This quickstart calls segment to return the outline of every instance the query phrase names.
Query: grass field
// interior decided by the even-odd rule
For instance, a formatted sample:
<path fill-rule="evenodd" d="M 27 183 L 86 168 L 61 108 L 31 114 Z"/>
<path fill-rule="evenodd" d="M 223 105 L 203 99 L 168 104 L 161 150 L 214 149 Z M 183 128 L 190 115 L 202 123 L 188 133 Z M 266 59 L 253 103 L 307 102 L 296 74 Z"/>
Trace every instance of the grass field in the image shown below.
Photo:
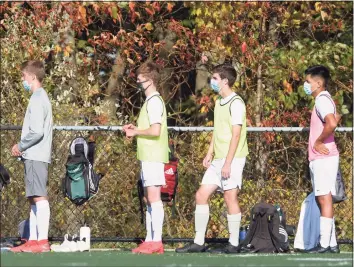
<path fill-rule="evenodd" d="M 72 253 L 52 253 L 34 254 L 20 253 L 16 254 L 9 252 L 1 253 L 1 266 L 97 266 L 166 266 L 170 267 L 179 266 L 186 266 L 190 267 L 197 266 L 244 266 L 248 267 L 252 266 L 257 267 L 280 266 L 284 267 L 291 266 L 311 267 L 320 266 L 353 266 L 353 253 L 327 254 L 318 254 L 314 255 L 293 253 L 291 254 L 236 254 L 232 255 L 203 253 L 195 254 L 177 254 L 174 252 L 166 252 L 162 255 L 134 255 L 129 252 L 121 251 L 92 251 L 94 252 Z"/>

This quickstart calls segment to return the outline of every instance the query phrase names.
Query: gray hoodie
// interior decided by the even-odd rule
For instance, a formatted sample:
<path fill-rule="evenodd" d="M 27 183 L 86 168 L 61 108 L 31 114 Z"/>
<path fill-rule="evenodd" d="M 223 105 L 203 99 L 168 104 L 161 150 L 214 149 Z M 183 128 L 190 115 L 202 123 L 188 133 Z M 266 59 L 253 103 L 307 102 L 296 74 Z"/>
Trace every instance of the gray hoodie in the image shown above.
<path fill-rule="evenodd" d="M 40 88 L 33 92 L 28 105 L 25 116 L 22 129 L 21 140 L 18 145 L 21 152 L 23 152 L 22 157 L 26 159 L 51 163 L 52 139 L 53 126 L 52 109 L 50 101 L 46 92 L 43 88 Z"/>

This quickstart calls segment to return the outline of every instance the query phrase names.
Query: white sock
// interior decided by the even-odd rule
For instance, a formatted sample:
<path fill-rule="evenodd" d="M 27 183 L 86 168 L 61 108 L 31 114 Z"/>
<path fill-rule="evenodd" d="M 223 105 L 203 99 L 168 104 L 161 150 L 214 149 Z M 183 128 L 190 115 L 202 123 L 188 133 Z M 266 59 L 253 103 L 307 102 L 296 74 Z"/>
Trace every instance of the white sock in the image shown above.
<path fill-rule="evenodd" d="M 336 236 L 335 225 L 335 221 L 333 217 L 332 230 L 330 240 L 330 244 L 328 244 L 332 247 L 338 246 L 337 245 Z"/>
<path fill-rule="evenodd" d="M 322 217 L 321 215 L 320 220 L 320 243 L 322 247 L 326 248 L 329 246 L 332 229 L 333 222 L 333 218 Z"/>
<path fill-rule="evenodd" d="M 205 241 L 205 235 L 208 222 L 209 218 L 209 205 L 196 205 L 195 214 L 195 229 L 196 233 L 195 237 L 194 242 L 195 243 L 199 245 L 203 245 Z"/>
<path fill-rule="evenodd" d="M 153 240 L 152 229 L 152 221 L 151 212 L 152 210 L 151 206 L 147 206 L 146 215 L 146 231 L 147 231 L 146 235 L 145 242 L 149 242 Z"/>
<path fill-rule="evenodd" d="M 162 239 L 162 230 L 164 218 L 164 210 L 162 201 L 161 200 L 150 204 L 152 205 L 151 206 L 151 212 L 153 236 L 153 240 L 154 242 L 161 241 Z"/>
<path fill-rule="evenodd" d="M 36 242 L 38 238 L 37 229 L 37 219 L 36 215 L 37 211 L 36 205 L 31 205 L 30 218 L 29 223 L 29 227 L 30 233 L 29 240 L 36 240 Z"/>
<path fill-rule="evenodd" d="M 237 213 L 239 214 L 235 214 L 231 215 L 227 214 L 228 227 L 230 235 L 229 240 L 230 244 L 234 246 L 238 246 L 239 244 L 239 234 L 241 219 L 241 213 Z"/>
<path fill-rule="evenodd" d="M 49 222 L 50 216 L 50 211 L 49 202 L 46 200 L 43 200 L 36 202 L 37 214 L 37 221 L 38 237 L 38 241 L 48 239 Z"/>

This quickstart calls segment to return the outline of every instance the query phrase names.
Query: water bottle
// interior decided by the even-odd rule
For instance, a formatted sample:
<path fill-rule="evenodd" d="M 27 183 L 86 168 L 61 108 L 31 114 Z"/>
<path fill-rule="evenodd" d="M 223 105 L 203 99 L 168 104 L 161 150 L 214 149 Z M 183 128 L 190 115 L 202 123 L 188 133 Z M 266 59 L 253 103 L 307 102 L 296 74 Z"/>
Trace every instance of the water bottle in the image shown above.
<path fill-rule="evenodd" d="M 277 203 L 275 206 L 276 209 L 279 215 L 280 222 L 282 222 L 282 218 L 283 214 L 279 204 Z"/>
<path fill-rule="evenodd" d="M 90 250 L 90 229 L 85 223 L 85 226 L 81 227 L 80 230 L 80 241 L 84 241 L 85 243 L 85 248 L 82 250 Z"/>
<path fill-rule="evenodd" d="M 241 227 L 240 229 L 239 238 L 240 242 L 244 240 L 246 237 L 247 231 L 246 233 L 246 228 L 245 227 Z"/>

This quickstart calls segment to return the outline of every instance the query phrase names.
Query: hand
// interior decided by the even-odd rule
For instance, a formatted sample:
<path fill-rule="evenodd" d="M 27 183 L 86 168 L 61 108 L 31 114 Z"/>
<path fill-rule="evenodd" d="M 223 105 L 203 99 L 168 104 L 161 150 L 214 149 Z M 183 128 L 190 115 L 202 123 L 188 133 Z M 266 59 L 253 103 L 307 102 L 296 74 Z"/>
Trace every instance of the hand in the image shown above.
<path fill-rule="evenodd" d="M 15 144 L 12 148 L 12 149 L 11 153 L 12 151 L 12 156 L 18 157 L 22 155 L 22 151 L 21 153 L 18 147 L 18 144 Z"/>
<path fill-rule="evenodd" d="M 203 165 L 206 169 L 207 168 L 211 165 L 212 158 L 212 155 L 211 154 L 207 154 L 203 161 Z"/>
<path fill-rule="evenodd" d="M 137 135 L 137 133 L 136 129 L 126 129 L 125 132 L 126 132 L 126 136 L 127 138 L 131 138 Z"/>
<path fill-rule="evenodd" d="M 127 124 L 129 125 L 125 125 L 123 126 L 123 130 L 125 133 L 127 129 L 137 129 L 135 128 L 137 127 L 132 124 Z"/>
<path fill-rule="evenodd" d="M 314 145 L 314 149 L 321 154 L 328 155 L 329 153 L 329 152 L 328 148 L 324 145 L 325 144 L 317 140 Z"/>
<path fill-rule="evenodd" d="M 230 177 L 231 169 L 231 164 L 226 162 L 225 162 L 223 167 L 221 171 L 222 178 L 227 179 L 231 178 Z"/>
<path fill-rule="evenodd" d="M 203 53 L 201 57 L 201 61 L 204 65 L 208 60 L 208 57 L 204 54 Z"/>

